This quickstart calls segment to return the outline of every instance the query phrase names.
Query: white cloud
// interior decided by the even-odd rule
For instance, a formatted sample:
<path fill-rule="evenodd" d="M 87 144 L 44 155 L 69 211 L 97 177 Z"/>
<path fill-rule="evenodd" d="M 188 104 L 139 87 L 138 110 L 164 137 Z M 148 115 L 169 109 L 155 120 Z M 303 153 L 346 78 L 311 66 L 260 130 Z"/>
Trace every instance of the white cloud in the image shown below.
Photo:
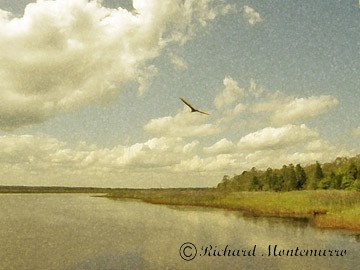
<path fill-rule="evenodd" d="M 279 126 L 287 124 L 292 124 L 297 123 L 314 118 L 320 115 L 325 113 L 331 109 L 337 106 L 339 102 L 335 97 L 331 96 L 313 96 L 305 98 L 296 98 L 289 96 L 285 96 L 279 92 L 275 92 L 274 94 L 270 95 L 266 101 L 261 102 L 252 104 L 250 110 L 254 113 L 264 113 L 264 117 L 274 125 Z"/>
<path fill-rule="evenodd" d="M 248 92 L 252 95 L 256 97 L 260 97 L 264 92 L 265 90 L 263 86 L 258 86 L 254 79 L 252 78 L 251 78 L 248 89 Z"/>
<path fill-rule="evenodd" d="M 225 138 L 223 138 L 211 146 L 209 147 L 204 147 L 204 151 L 205 153 L 216 154 L 227 154 L 235 151 L 237 146 L 230 141 Z"/>
<path fill-rule="evenodd" d="M 153 79 L 157 74 L 158 72 L 157 68 L 153 65 L 151 65 L 149 66 L 143 70 L 139 71 L 139 74 L 137 80 L 139 86 L 138 90 L 140 95 L 142 95 L 147 91 L 151 84 Z"/>
<path fill-rule="evenodd" d="M 353 130 L 353 135 L 356 136 L 360 136 L 360 127 L 357 128 Z"/>
<path fill-rule="evenodd" d="M 120 174 L 124 171 L 137 173 L 149 169 L 156 171 L 167 170 L 172 166 L 193 155 L 197 142 L 186 143 L 180 138 L 153 138 L 143 143 L 139 143 L 129 146 L 116 146 L 111 149 L 105 148 L 101 148 L 83 143 L 71 148 L 65 143 L 53 138 L 45 136 L 38 136 L 25 135 L 21 136 L 0 136 L 0 167 L 1 175 L 6 175 L 6 173 L 19 172 L 19 176 L 22 180 L 28 176 L 27 171 L 35 175 L 42 177 L 55 177 L 61 174 L 65 177 L 75 175 L 89 176 L 96 177 L 100 180 L 106 178 L 106 173 Z"/>
<path fill-rule="evenodd" d="M 245 111 L 247 109 L 247 105 L 240 103 L 238 104 L 237 104 L 233 110 L 233 113 L 236 115 L 240 113 Z"/>
<path fill-rule="evenodd" d="M 42 122 L 60 112 L 72 110 L 94 103 L 112 100 L 122 86 L 131 81 L 140 82 L 139 91 L 143 94 L 157 70 L 148 62 L 160 55 L 162 49 L 170 43 L 183 44 L 194 36 L 199 27 L 203 27 L 217 16 L 229 12 L 231 7 L 215 5 L 212 0 L 193 1 L 167 0 L 134 0 L 133 5 L 137 12 L 131 12 L 122 8 L 112 9 L 103 7 L 100 1 L 72 0 L 57 0 L 53 1 L 40 1 L 26 5 L 23 17 L 14 19 L 8 12 L 0 11 L 0 129 L 12 129 L 26 125 Z"/>
<path fill-rule="evenodd" d="M 248 86 L 246 90 L 240 87 L 236 81 L 228 76 L 226 76 L 223 82 L 225 87 L 214 99 L 214 104 L 221 114 L 217 114 L 216 125 L 221 127 L 225 130 L 246 129 L 250 131 L 270 126 L 275 127 L 281 127 L 288 124 L 301 124 L 307 121 L 315 118 L 327 112 L 338 105 L 338 100 L 334 97 L 329 95 L 304 97 L 299 98 L 292 96 L 288 96 L 279 91 L 273 92 L 265 91 L 265 87 L 257 84 L 255 79 L 251 78 Z"/>
<path fill-rule="evenodd" d="M 171 63 L 178 69 L 181 70 L 186 70 L 188 67 L 187 62 L 181 57 L 173 53 L 170 53 L 169 55 Z"/>
<path fill-rule="evenodd" d="M 280 124 L 292 123 L 309 119 L 313 118 L 324 113 L 338 105 L 338 100 L 331 96 L 314 96 L 307 98 L 296 98 L 286 104 L 284 104 L 274 112 L 274 114 L 272 118 L 275 123 Z"/>
<path fill-rule="evenodd" d="M 262 18 L 261 18 L 259 13 L 254 10 L 254 9 L 249 6 L 245 5 L 244 8 L 244 14 L 248 21 L 250 25 L 254 25 L 262 21 Z"/>
<path fill-rule="evenodd" d="M 232 155 L 226 154 L 222 154 L 211 157 L 201 158 L 197 155 L 191 158 L 183 160 L 178 164 L 174 166 L 174 170 L 178 172 L 202 172 L 208 174 L 216 171 L 219 172 L 225 172 L 234 168 L 236 160 Z"/>
<path fill-rule="evenodd" d="M 196 155 L 191 158 L 186 160 L 182 160 L 179 164 L 175 166 L 175 171 L 181 172 L 182 171 L 186 171 L 184 172 L 191 171 L 204 171 L 204 167 L 205 161 L 202 159 L 197 155 Z"/>
<path fill-rule="evenodd" d="M 0 9 L 0 20 L 7 20 L 11 17 L 11 13 L 4 10 Z"/>
<path fill-rule="evenodd" d="M 280 107 L 292 101 L 294 98 L 286 96 L 283 95 L 280 91 L 276 91 L 276 92 L 269 94 L 264 101 L 258 102 L 254 102 L 251 107 L 251 111 L 255 113 L 260 113 L 264 112 L 267 114 L 271 113 L 272 114 Z"/>
<path fill-rule="evenodd" d="M 304 149 L 310 152 L 315 153 L 327 151 L 327 152 L 334 151 L 335 149 L 335 147 L 333 146 L 327 141 L 321 139 L 317 139 L 317 140 L 310 141 L 305 147 Z"/>
<path fill-rule="evenodd" d="M 180 157 L 185 154 L 184 147 L 184 142 L 179 138 L 166 138 L 163 137 L 159 138 L 155 138 L 151 139 L 144 143 L 138 143 L 131 146 L 123 148 L 123 151 L 120 156 L 116 160 L 118 164 L 126 168 L 131 167 L 136 169 L 143 168 L 154 168 L 165 167 L 178 162 Z"/>
<path fill-rule="evenodd" d="M 166 186 L 181 186 L 188 185 L 199 186 L 201 178 L 201 185 L 218 184 L 223 174 L 240 173 L 255 166 L 259 169 L 265 169 L 270 166 L 274 168 L 291 163 L 297 163 L 308 164 L 317 160 L 321 162 L 333 160 L 338 156 L 351 155 L 355 151 L 349 151 L 341 147 L 333 145 L 321 139 L 317 133 L 310 130 L 304 126 L 289 126 L 277 129 L 267 128 L 243 137 L 240 141 L 238 149 L 231 141 L 223 139 L 200 152 L 198 147 L 200 142 L 196 140 L 186 141 L 181 138 L 167 138 L 163 137 L 155 138 L 128 146 L 119 145 L 112 148 L 100 148 L 94 145 L 89 145 L 83 142 L 73 147 L 52 137 L 44 136 L 23 135 L 19 136 L 14 135 L 0 136 L 0 176 L 6 184 L 25 184 L 66 185 L 127 186 L 132 187 L 139 186 L 146 187 L 157 186 L 159 179 Z"/>
<path fill-rule="evenodd" d="M 249 134 L 241 138 L 238 144 L 240 148 L 247 149 L 259 150 L 274 149 L 285 148 L 292 147 L 307 140 L 316 138 L 320 135 L 318 133 L 310 129 L 303 124 L 299 126 L 295 125 L 287 125 L 279 128 L 275 128 L 269 127 L 263 129 Z"/>
<path fill-rule="evenodd" d="M 198 137 L 209 136 L 214 135 L 219 133 L 220 131 L 219 127 L 209 123 L 203 123 L 209 120 L 209 117 L 201 114 L 189 112 L 187 108 L 185 109 L 173 117 L 169 116 L 164 117 L 150 120 L 144 127 L 144 130 L 150 133 L 155 134 L 162 136 L 169 137 L 192 137 L 196 136 Z"/>
<path fill-rule="evenodd" d="M 28 135 L 14 136 L 0 136 L 0 160 L 2 163 L 13 164 L 24 162 L 27 163 L 31 163 L 35 161 L 42 161 L 47 158 L 49 153 L 58 151 L 60 149 L 65 145 L 53 138 L 45 137 L 47 136 L 40 137 L 36 137 Z"/>
<path fill-rule="evenodd" d="M 191 143 L 186 144 L 183 148 L 184 153 L 190 153 L 194 151 L 195 151 L 196 147 L 199 145 L 199 141 L 195 140 L 196 141 L 192 141 Z"/>
<path fill-rule="evenodd" d="M 322 162 L 323 161 L 329 161 L 329 157 L 324 155 L 325 152 L 319 153 L 304 152 L 298 149 L 290 152 L 286 150 L 282 149 L 268 149 L 266 150 L 257 151 L 248 154 L 242 163 L 242 167 L 246 170 L 250 170 L 250 168 L 255 167 L 263 170 L 269 167 L 276 168 L 280 168 L 284 165 L 292 163 L 294 164 L 301 163 L 302 165 L 306 165 L 312 163 L 316 161 Z"/>
<path fill-rule="evenodd" d="M 221 93 L 217 96 L 215 97 L 214 101 L 214 105 L 215 105 L 217 109 L 221 109 L 239 100 L 244 97 L 244 89 L 243 89 L 239 87 L 237 82 L 230 77 L 225 77 L 223 81 L 224 88 Z"/>

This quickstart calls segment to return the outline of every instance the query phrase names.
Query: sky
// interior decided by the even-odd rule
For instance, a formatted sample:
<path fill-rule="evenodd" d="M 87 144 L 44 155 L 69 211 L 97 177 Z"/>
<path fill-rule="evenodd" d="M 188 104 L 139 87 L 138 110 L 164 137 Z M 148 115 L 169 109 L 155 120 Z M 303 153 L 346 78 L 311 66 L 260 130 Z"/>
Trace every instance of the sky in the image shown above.
<path fill-rule="evenodd" d="M 150 187 L 199 187 L 214 186 L 222 180 L 223 175 L 239 174 L 254 167 L 258 169 L 277 168 L 289 163 L 306 165 L 318 161 L 322 163 L 334 160 L 338 156 L 354 156 L 360 154 L 360 78 L 360 11 L 358 2 L 354 0 L 321 1 L 307 0 L 295 1 L 176 0 L 92 1 L 80 0 L 26 1 L 0 0 L 0 185 L 39 185 L 149 188 Z M 178 97 L 183 97 L 195 107 L 210 114 L 193 113 Z"/>

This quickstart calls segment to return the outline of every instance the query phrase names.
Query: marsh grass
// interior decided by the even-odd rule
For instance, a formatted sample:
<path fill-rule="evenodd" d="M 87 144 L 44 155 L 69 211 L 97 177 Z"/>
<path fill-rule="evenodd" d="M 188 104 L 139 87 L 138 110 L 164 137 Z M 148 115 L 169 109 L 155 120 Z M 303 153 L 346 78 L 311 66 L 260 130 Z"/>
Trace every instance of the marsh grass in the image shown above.
<path fill-rule="evenodd" d="M 223 192 L 213 189 L 183 189 L 181 190 L 171 189 L 157 190 L 143 190 L 137 191 L 135 190 L 110 193 L 106 196 L 115 199 L 127 198 L 140 199 L 146 202 L 155 204 L 178 205 L 213 207 L 234 210 L 238 210 L 251 215 L 262 216 L 308 218 L 314 226 L 325 228 L 360 230 L 360 192 L 333 190 L 300 191 L 284 192 Z"/>

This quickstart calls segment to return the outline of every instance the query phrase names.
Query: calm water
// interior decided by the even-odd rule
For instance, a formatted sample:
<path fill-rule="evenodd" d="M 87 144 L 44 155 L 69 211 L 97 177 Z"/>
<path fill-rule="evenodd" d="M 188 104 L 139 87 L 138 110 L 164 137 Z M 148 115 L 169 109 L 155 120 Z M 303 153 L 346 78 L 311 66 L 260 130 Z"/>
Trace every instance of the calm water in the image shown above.
<path fill-rule="evenodd" d="M 67 270 L 78 269 L 90 270 L 95 269 L 316 269 L 357 269 L 360 262 L 360 244 L 354 234 L 338 231 L 324 231 L 312 228 L 305 222 L 284 219 L 243 217 L 240 213 L 227 211 L 190 207 L 184 208 L 153 205 L 135 201 L 118 201 L 75 194 L 8 195 L 4 194 L 0 196 L 0 269 L 63 269 Z M 256 245 L 256 257 L 211 257 L 197 256 L 193 261 L 183 261 L 179 255 L 179 247 L 186 242 L 192 242 L 197 246 L 198 254 L 202 253 L 201 246 L 210 244 L 222 249 L 227 245 L 233 249 L 250 249 Z M 268 245 L 277 245 L 281 248 L 324 249 L 347 249 L 346 257 L 266 257 Z M 188 256 L 191 250 L 187 248 L 186 252 Z"/>

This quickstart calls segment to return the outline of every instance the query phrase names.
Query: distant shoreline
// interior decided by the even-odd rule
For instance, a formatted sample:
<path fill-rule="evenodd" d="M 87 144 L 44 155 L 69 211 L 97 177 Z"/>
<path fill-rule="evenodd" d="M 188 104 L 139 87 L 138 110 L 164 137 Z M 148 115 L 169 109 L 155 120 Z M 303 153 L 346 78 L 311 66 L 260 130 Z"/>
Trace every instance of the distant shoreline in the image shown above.
<path fill-rule="evenodd" d="M 185 190 L 190 191 L 208 190 L 214 188 L 163 188 L 165 189 L 159 188 L 111 188 L 89 187 L 79 187 L 57 186 L 10 186 L 0 185 L 0 194 L 7 193 L 101 193 L 126 192 L 130 192 L 151 191 L 149 192 L 158 191 L 172 191 L 174 190 L 181 191 Z"/>
<path fill-rule="evenodd" d="M 54 186 L 0 186 L 0 194 L 3 193 L 104 193 L 111 192 L 112 188 L 106 188 L 84 187 L 76 187 Z"/>

